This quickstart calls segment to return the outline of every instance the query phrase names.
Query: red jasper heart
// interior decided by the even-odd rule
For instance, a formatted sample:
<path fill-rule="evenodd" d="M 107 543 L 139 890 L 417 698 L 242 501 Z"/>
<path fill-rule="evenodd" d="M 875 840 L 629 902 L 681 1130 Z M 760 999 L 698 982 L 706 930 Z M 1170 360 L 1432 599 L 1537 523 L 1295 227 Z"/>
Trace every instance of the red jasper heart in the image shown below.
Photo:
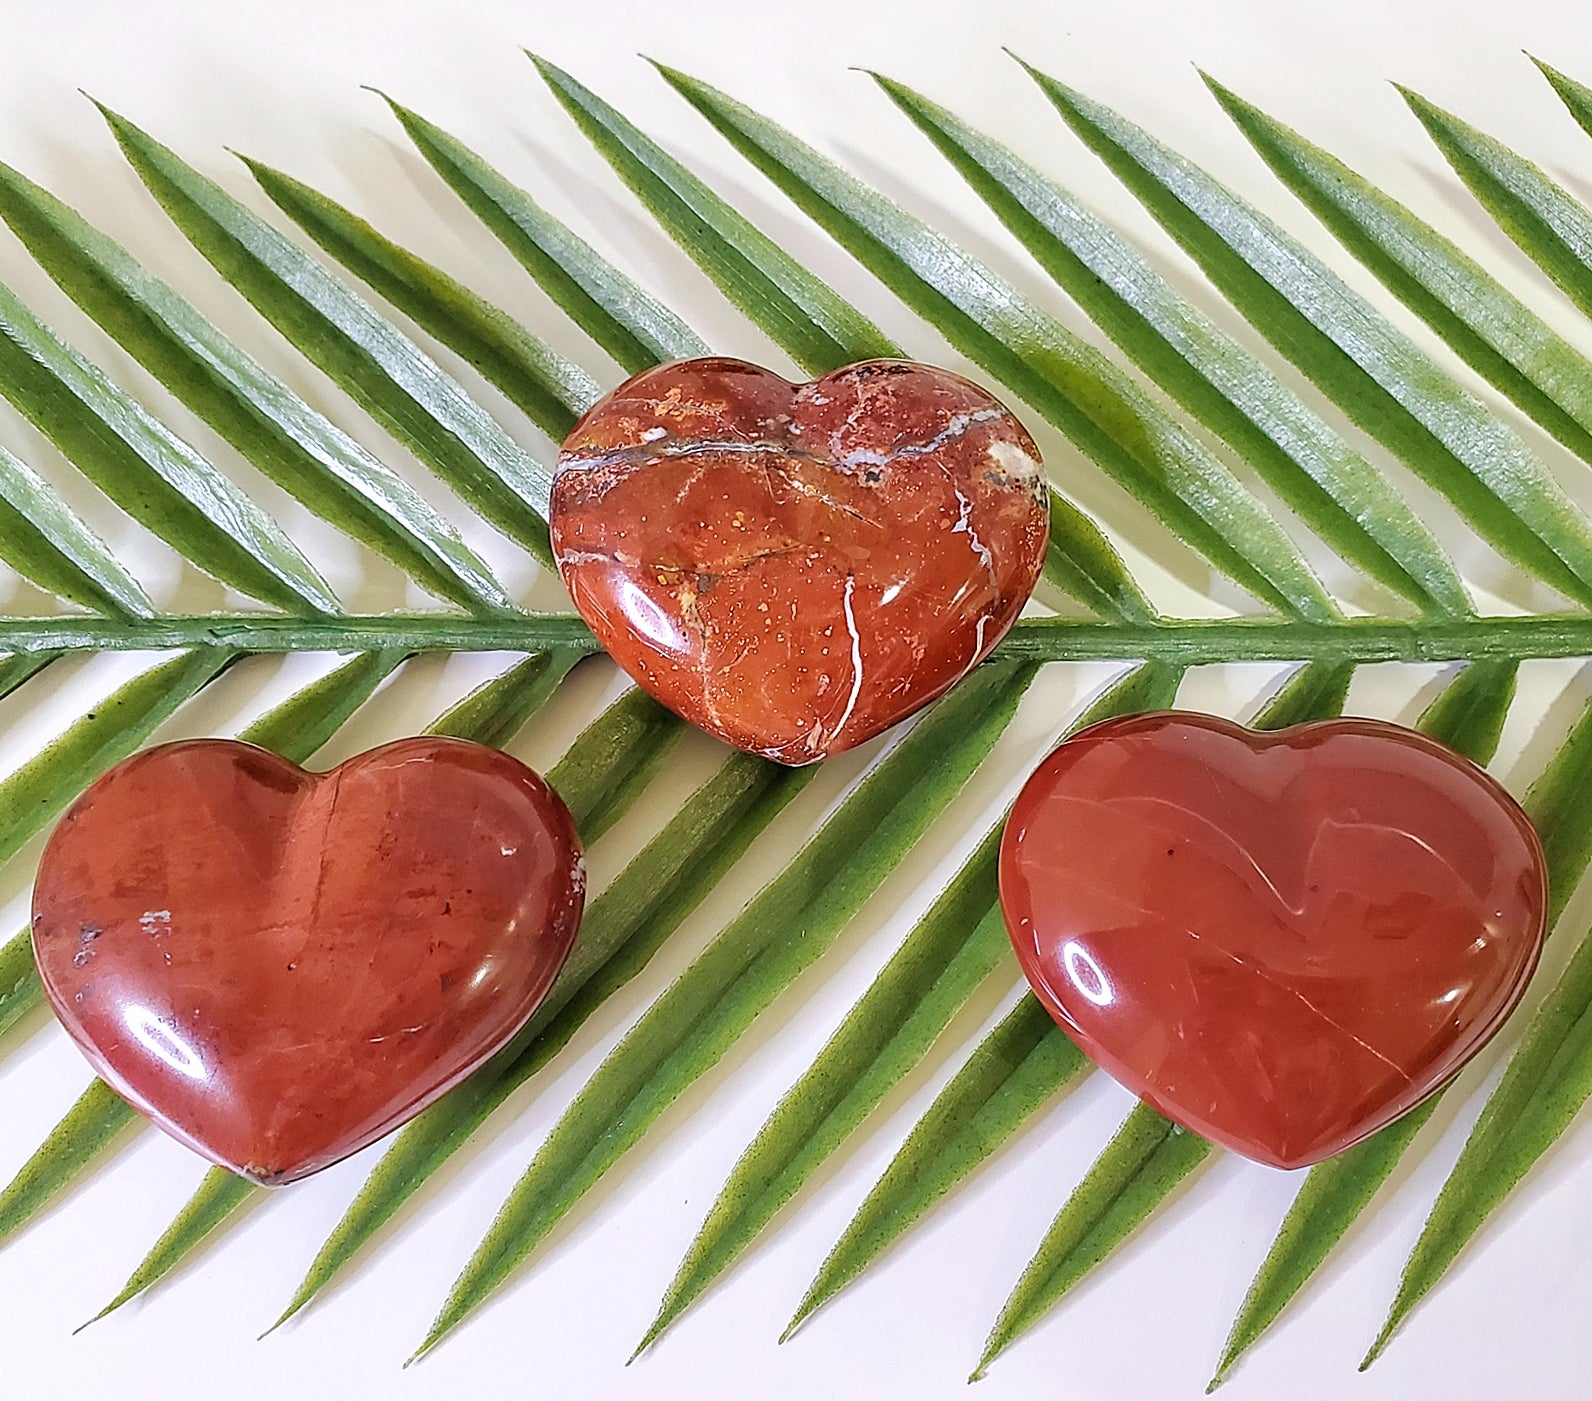
<path fill-rule="evenodd" d="M 1061 744 L 1026 783 L 1007 823 L 1000 856 L 1000 898 L 1016 952 L 1037 997 L 1086 1052 L 1127 1088 L 1182 1125 L 1265 1164 L 1298 1168 L 1347 1148 L 1397 1117 L 1450 1077 L 1495 1031 L 1517 1002 L 1537 961 L 1545 922 L 1546 878 L 1539 840 L 1520 807 L 1483 771 L 1421 734 L 1379 721 L 1335 720 L 1264 734 L 1200 714 L 1158 713 L 1104 722 Z"/>
<path fill-rule="evenodd" d="M 941 694 L 987 656 L 1016 618 L 1036 581 L 1048 540 L 1048 499 L 1036 447 L 1012 415 L 977 386 L 944 371 L 897 361 L 864 361 L 801 387 L 743 361 L 715 358 L 669 364 L 637 376 L 600 401 L 576 425 L 560 455 L 550 514 L 554 553 L 576 607 L 615 660 L 664 705 L 731 744 L 790 765 L 811 762 L 863 742 Z"/>
<path fill-rule="evenodd" d="M 35 887 L 33 941 L 43 983 L 59 1018 L 103 1078 L 169 1133 L 219 1164 L 265 1184 L 301 1178 L 372 1142 L 444 1092 L 509 1040 L 540 1002 L 571 946 L 583 903 L 584 877 L 579 842 L 568 810 L 539 776 L 501 751 L 452 739 L 425 737 L 382 746 L 323 774 L 311 774 L 266 751 L 232 741 L 183 741 L 135 755 L 97 781 L 61 820 L 44 852 Z"/>

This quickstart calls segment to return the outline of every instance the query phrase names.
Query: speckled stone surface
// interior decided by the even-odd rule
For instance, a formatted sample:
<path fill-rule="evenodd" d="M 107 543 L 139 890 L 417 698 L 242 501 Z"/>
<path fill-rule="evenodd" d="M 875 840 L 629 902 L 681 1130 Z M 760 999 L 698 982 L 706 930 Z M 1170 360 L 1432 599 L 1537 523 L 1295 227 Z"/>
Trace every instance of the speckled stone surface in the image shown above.
<path fill-rule="evenodd" d="M 744 361 L 715 358 L 669 364 L 639 375 L 601 400 L 582 419 L 563 446 L 552 496 L 552 539 L 558 567 L 577 608 L 615 660 L 663 704 L 734 746 L 789 764 L 804 764 L 850 748 L 889 727 L 949 688 L 987 655 L 1015 620 L 1036 581 L 1048 540 L 1047 496 L 1036 447 L 1017 420 L 978 386 L 944 371 L 897 361 L 862 362 L 800 387 Z"/>
<path fill-rule="evenodd" d="M 1263 1163 L 1298 1168 L 1345 1149 L 1401 1115 L 1455 1073 L 1493 1034 L 1520 998 L 1541 949 L 1547 886 L 1540 843 L 1521 808 L 1487 774 L 1425 736 L 1381 721 L 1340 720 L 1261 734 L 1211 716 L 1165 712 L 1105 722 L 1060 745 L 1025 784 L 1008 821 L 1001 851 L 1000 898 L 1016 952 L 1036 995 L 1088 1054 L 1132 1092 L 1187 1128 Z"/>
<path fill-rule="evenodd" d="M 285 1182 L 320 1169 L 373 1141 L 428 1104 L 503 1045 L 539 1004 L 572 945 L 584 898 L 584 867 L 575 828 L 565 805 L 534 772 L 501 751 L 453 739 L 421 737 L 384 746 L 316 775 L 254 746 L 222 740 L 185 741 L 137 754 L 99 779 L 61 820 L 44 851 L 35 886 L 33 942 L 46 992 L 64 1026 L 103 1078 L 168 1132 L 212 1160 L 263 1183 Z"/>

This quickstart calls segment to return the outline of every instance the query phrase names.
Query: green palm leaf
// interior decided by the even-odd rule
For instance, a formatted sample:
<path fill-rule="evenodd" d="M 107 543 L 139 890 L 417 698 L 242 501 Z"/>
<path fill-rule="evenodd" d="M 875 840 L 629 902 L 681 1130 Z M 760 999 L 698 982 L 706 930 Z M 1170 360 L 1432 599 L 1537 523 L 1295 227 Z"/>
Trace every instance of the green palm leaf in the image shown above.
<path fill-rule="evenodd" d="M 57 283 L 122 346 L 254 465 L 311 509 L 393 561 L 434 594 L 473 611 L 501 612 L 511 605 L 483 563 L 463 543 L 456 530 L 398 477 L 219 333 L 189 304 L 142 268 L 123 248 L 93 228 L 70 208 L 8 166 L 0 162 L 0 215 Z"/>
<path fill-rule="evenodd" d="M 667 1291 L 658 1314 L 637 1349 L 638 1354 L 656 1340 L 762 1232 L 816 1170 L 836 1152 L 896 1083 L 924 1058 L 945 1026 L 999 967 L 1009 972 L 1009 942 L 996 898 L 996 864 L 1001 828 L 988 833 L 883 969 L 802 1078 L 786 1093 L 727 1179 Z M 1153 665 L 1135 669 L 1086 709 L 1074 724 L 1077 729 L 1115 715 L 1171 706 L 1179 677 L 1174 669 Z"/>
<path fill-rule="evenodd" d="M 1474 368 L 1584 461 L 1592 462 L 1592 364 L 1451 241 L 1326 152 L 1207 77 L 1205 81 L 1222 106 L 1273 171 L 1366 267 Z"/>
<path fill-rule="evenodd" d="M 542 518 L 550 484 L 548 476 L 435 361 L 289 240 L 124 117 L 100 108 L 126 157 L 173 221 L 213 265 L 280 332 L 501 532 L 546 562 L 550 557 Z"/>
<path fill-rule="evenodd" d="M 341 605 L 284 531 L 236 486 L 55 335 L 8 290 L 0 286 L 0 392 L 90 480 L 130 515 L 200 568 L 242 592 L 294 615 L 326 616 L 341 613 Z"/>
<path fill-rule="evenodd" d="M 1114 112 L 1035 70 L 1028 70 L 1064 119 L 1197 262 L 1246 318 L 1364 429 L 1451 500 L 1475 529 L 1505 555 L 1583 604 L 1591 600 L 1592 535 L 1585 520 L 1517 436 L 1296 241 L 1195 166 Z"/>
<path fill-rule="evenodd" d="M 674 314 L 544 210 L 535 201 L 452 136 L 390 98 L 385 99 L 422 156 L 582 329 L 630 375 L 659 362 L 708 353 L 709 347 Z"/>
<path fill-rule="evenodd" d="M 1386 480 L 1258 360 L 1217 328 L 1169 285 L 1131 245 L 1038 171 L 937 104 L 899 83 L 875 74 L 882 89 L 934 143 L 1054 279 L 1107 331 L 1128 356 L 1213 432 L 1226 439 L 1289 505 L 1345 558 L 1372 577 L 1426 608 L 1468 613 L 1466 591 L 1432 536 Z"/>
<path fill-rule="evenodd" d="M 1509 150 L 1502 143 L 1408 89 L 1400 87 L 1401 94 L 1451 166 L 1502 228 L 1582 312 L 1592 312 L 1592 214 L 1536 165 Z"/>
<path fill-rule="evenodd" d="M 470 363 L 555 441 L 562 441 L 577 418 L 601 394 L 596 380 L 465 285 L 384 236 L 346 208 L 282 172 L 245 156 L 241 158 L 266 195 L 324 250 L 439 341 Z"/>
<path fill-rule="evenodd" d="M 41 588 L 91 610 L 134 617 L 149 617 L 154 609 L 143 590 L 105 546 L 36 473 L 4 449 L 0 447 L 0 559 Z"/>
<path fill-rule="evenodd" d="M 1002 732 L 1035 674 L 1030 666 L 983 667 L 938 704 L 867 776 L 776 880 L 767 886 L 691 965 L 622 1041 L 564 1115 L 501 1210 L 485 1242 L 466 1266 L 419 1350 L 428 1351 L 501 1285 L 544 1236 L 641 1136 L 682 1091 L 720 1059 L 736 1039 L 794 977 L 821 955 L 944 805 L 954 796 Z"/>
<path fill-rule="evenodd" d="M 1466 753 L 1492 753 L 1524 658 L 1592 656 L 1592 527 L 1502 419 L 1283 230 L 1126 120 L 1031 69 L 1040 90 L 1252 324 L 1376 445 L 1364 453 L 1120 234 L 1047 175 L 936 102 L 885 76 L 874 81 L 1112 345 L 1105 354 L 955 243 L 760 113 L 670 68 L 664 79 L 924 324 L 1081 448 L 1057 462 L 1045 580 L 1093 615 L 1024 617 L 985 665 L 890 745 L 856 756 L 858 779 L 807 843 L 623 1037 L 542 1145 L 421 1346 L 427 1350 L 486 1298 L 839 934 L 991 749 L 1042 664 L 1086 660 L 1129 664 L 1082 718 L 1170 702 L 1186 668 L 1248 660 L 1296 666 L 1260 719 L 1276 724 L 1341 707 L 1349 677 L 1365 662 L 1466 661 L 1421 722 Z M 0 562 L 69 607 L 42 617 L 0 616 L 0 692 L 12 714 L 48 702 L 71 657 L 118 651 L 162 654 L 0 778 L 0 859 L 17 855 L 96 774 L 140 745 L 230 661 L 259 653 L 353 653 L 243 731 L 257 743 L 307 758 L 412 654 L 458 651 L 532 653 L 434 722 L 431 729 L 503 745 L 559 690 L 559 724 L 594 688 L 560 683 L 597 642 L 577 617 L 523 612 L 465 541 L 466 509 L 546 564 L 549 473 L 435 360 L 416 335 L 457 354 L 555 441 L 602 389 L 575 361 L 599 349 L 626 372 L 709 349 L 687 322 L 462 142 L 389 99 L 415 149 L 572 322 L 570 354 L 324 194 L 256 159 L 244 163 L 264 193 L 315 245 L 417 329 L 403 331 L 319 260 L 121 116 L 104 112 L 123 154 L 187 240 L 259 315 L 459 498 L 461 510 L 439 513 L 330 412 L 314 407 L 112 239 L 12 168 L 0 164 L 0 215 L 65 293 L 202 423 L 313 514 L 400 569 L 450 609 L 349 615 L 302 549 L 225 474 L 0 287 L 0 393 L 111 502 L 189 565 L 265 607 L 181 612 L 155 596 L 51 485 L 0 444 Z M 654 954 L 813 775 L 730 754 L 689 794 L 666 761 L 683 726 L 643 692 L 624 691 L 584 728 L 551 773 L 591 842 L 638 803 L 674 814 L 589 907 L 579 943 L 546 1003 L 511 1046 L 397 1135 L 313 1261 L 284 1318 L 311 1302 Z M 847 1145 L 975 994 L 1009 973 L 994 889 L 994 832 L 962 864 L 735 1165 L 642 1345 L 704 1295 Z M 1590 363 L 1463 250 L 1325 152 L 1211 81 L 1218 100 L 1277 175 L 1454 354 L 1573 452 L 1592 461 Z M 867 356 L 912 354 L 703 177 L 568 72 L 532 58 L 559 105 L 640 205 L 748 322 L 809 375 Z M 965 1060 L 909 1135 L 816 1277 L 791 1327 L 835 1294 L 1080 1076 L 1087 1064 L 1035 1001 L 1024 997 Z M 1385 1339 L 1592 1092 L 1592 939 L 1545 1001 L 1476 1127 L 1408 1269 Z M 997 1324 L 986 1363 L 1165 1203 L 1209 1146 L 1137 1108 L 1063 1210 Z M 1592 216 L 1533 164 L 1413 94 L 1411 106 L 1486 209 L 1583 311 L 1592 307 Z M 1298 1291 L 1416 1137 L 1430 1104 L 1308 1179 L 1233 1329 L 1223 1373 Z M 1483 541 L 1575 603 L 1569 612 L 1479 616 L 1432 528 L 1374 455 L 1386 451 L 1448 499 Z M 135 1116 L 96 1081 L 0 1195 L 0 1238 L 13 1234 L 111 1155 Z M 1592 717 L 1577 726 L 1527 797 L 1554 871 L 1556 912 L 1592 854 Z M 1124 560 L 1188 547 L 1266 606 L 1266 616 L 1169 617 Z M 214 1170 L 108 1307 L 115 1308 L 214 1243 L 261 1193 Z M 16 1045 L 43 997 L 25 931 L 0 949 L 0 1035 Z M 1306 561 L 1325 552 L 1414 607 L 1350 617 Z M 1539 64 L 1575 119 L 1592 131 L 1590 90 Z M 1097 465 L 1129 501 L 1079 480 Z M 1109 532 L 1072 502 L 1106 500 Z"/>

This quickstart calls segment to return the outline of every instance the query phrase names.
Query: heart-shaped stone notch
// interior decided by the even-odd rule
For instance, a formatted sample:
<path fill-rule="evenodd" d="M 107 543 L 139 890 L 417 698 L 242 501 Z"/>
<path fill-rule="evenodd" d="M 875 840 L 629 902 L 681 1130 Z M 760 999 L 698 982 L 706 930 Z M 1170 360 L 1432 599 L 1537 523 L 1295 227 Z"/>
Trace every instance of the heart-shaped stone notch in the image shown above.
<path fill-rule="evenodd" d="M 986 657 L 1020 613 L 1036 581 L 1048 541 L 1048 496 L 1034 443 L 1013 416 L 980 388 L 948 372 L 900 361 L 863 361 L 800 387 L 744 361 L 710 357 L 643 372 L 602 399 L 576 425 L 560 455 L 550 512 L 554 555 L 576 607 L 615 660 L 662 704 L 730 744 L 787 764 L 805 764 L 862 743 L 938 696 Z"/>
<path fill-rule="evenodd" d="M 453 739 L 425 737 L 392 743 L 316 775 L 249 744 L 215 740 L 180 742 L 137 754 L 99 779 L 61 820 L 44 851 L 35 887 L 33 940 L 42 980 L 59 1019 L 104 1079 L 169 1133 L 223 1166 L 267 1185 L 305 1176 L 367 1145 L 433 1101 L 511 1039 L 541 1001 L 571 946 L 585 896 L 582 856 L 573 821 L 559 797 L 529 768 L 497 750 Z"/>
<path fill-rule="evenodd" d="M 1037 996 L 1092 1059 L 1163 1114 L 1206 1137 L 1274 1167 L 1298 1168 L 1339 1152 L 1395 1119 L 1452 1076 L 1496 1031 L 1523 993 L 1542 946 L 1547 886 L 1540 842 L 1521 808 L 1483 771 L 1420 733 L 1377 721 L 1341 719 L 1262 734 L 1208 716 L 1165 712 L 1104 722 L 1063 743 L 1027 781 L 1007 823 L 1000 858 L 1000 898 L 1017 955 Z"/>

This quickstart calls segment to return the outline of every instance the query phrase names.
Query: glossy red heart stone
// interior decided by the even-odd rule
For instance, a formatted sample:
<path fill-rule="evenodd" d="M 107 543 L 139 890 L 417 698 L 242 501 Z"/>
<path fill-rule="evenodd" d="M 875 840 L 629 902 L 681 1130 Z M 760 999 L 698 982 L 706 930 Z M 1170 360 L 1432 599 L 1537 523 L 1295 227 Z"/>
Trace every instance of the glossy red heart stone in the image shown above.
<path fill-rule="evenodd" d="M 1399 1116 L 1454 1074 L 1495 1032 L 1523 993 L 1542 944 L 1547 885 L 1540 842 L 1520 807 L 1482 770 L 1418 732 L 1371 720 L 1335 720 L 1262 734 L 1210 716 L 1164 712 L 1104 722 L 1061 744 L 1027 781 L 1007 822 L 1000 857 L 1000 898 L 1016 952 L 1036 995 L 1092 1059 L 1157 1110 L 1207 1138 L 1274 1167 L 1300 1167 L 1345 1149 Z"/>
<path fill-rule="evenodd" d="M 668 364 L 635 377 L 595 404 L 565 440 L 552 493 L 550 520 L 557 566 L 578 610 L 615 660 L 661 703 L 730 744 L 787 764 L 804 764 L 858 745 L 934 699 L 985 658 L 1018 616 L 1036 581 L 1048 540 L 1048 496 L 1034 443 L 1013 416 L 980 388 L 948 372 L 899 361 L 863 361 L 800 387 L 742 360 L 711 358 Z"/>
<path fill-rule="evenodd" d="M 435 1099 L 506 1043 L 540 1002 L 571 947 L 584 897 L 580 843 L 565 805 L 537 774 L 501 751 L 453 739 L 422 737 L 382 746 L 318 775 L 247 743 L 213 740 L 179 742 L 140 753 L 107 772 L 66 814 L 47 843 L 35 886 L 33 942 L 43 983 L 58 1017 L 102 1077 L 166 1131 L 213 1161 L 262 1183 L 282 1183 L 318 1170 L 372 1142 Z"/>

